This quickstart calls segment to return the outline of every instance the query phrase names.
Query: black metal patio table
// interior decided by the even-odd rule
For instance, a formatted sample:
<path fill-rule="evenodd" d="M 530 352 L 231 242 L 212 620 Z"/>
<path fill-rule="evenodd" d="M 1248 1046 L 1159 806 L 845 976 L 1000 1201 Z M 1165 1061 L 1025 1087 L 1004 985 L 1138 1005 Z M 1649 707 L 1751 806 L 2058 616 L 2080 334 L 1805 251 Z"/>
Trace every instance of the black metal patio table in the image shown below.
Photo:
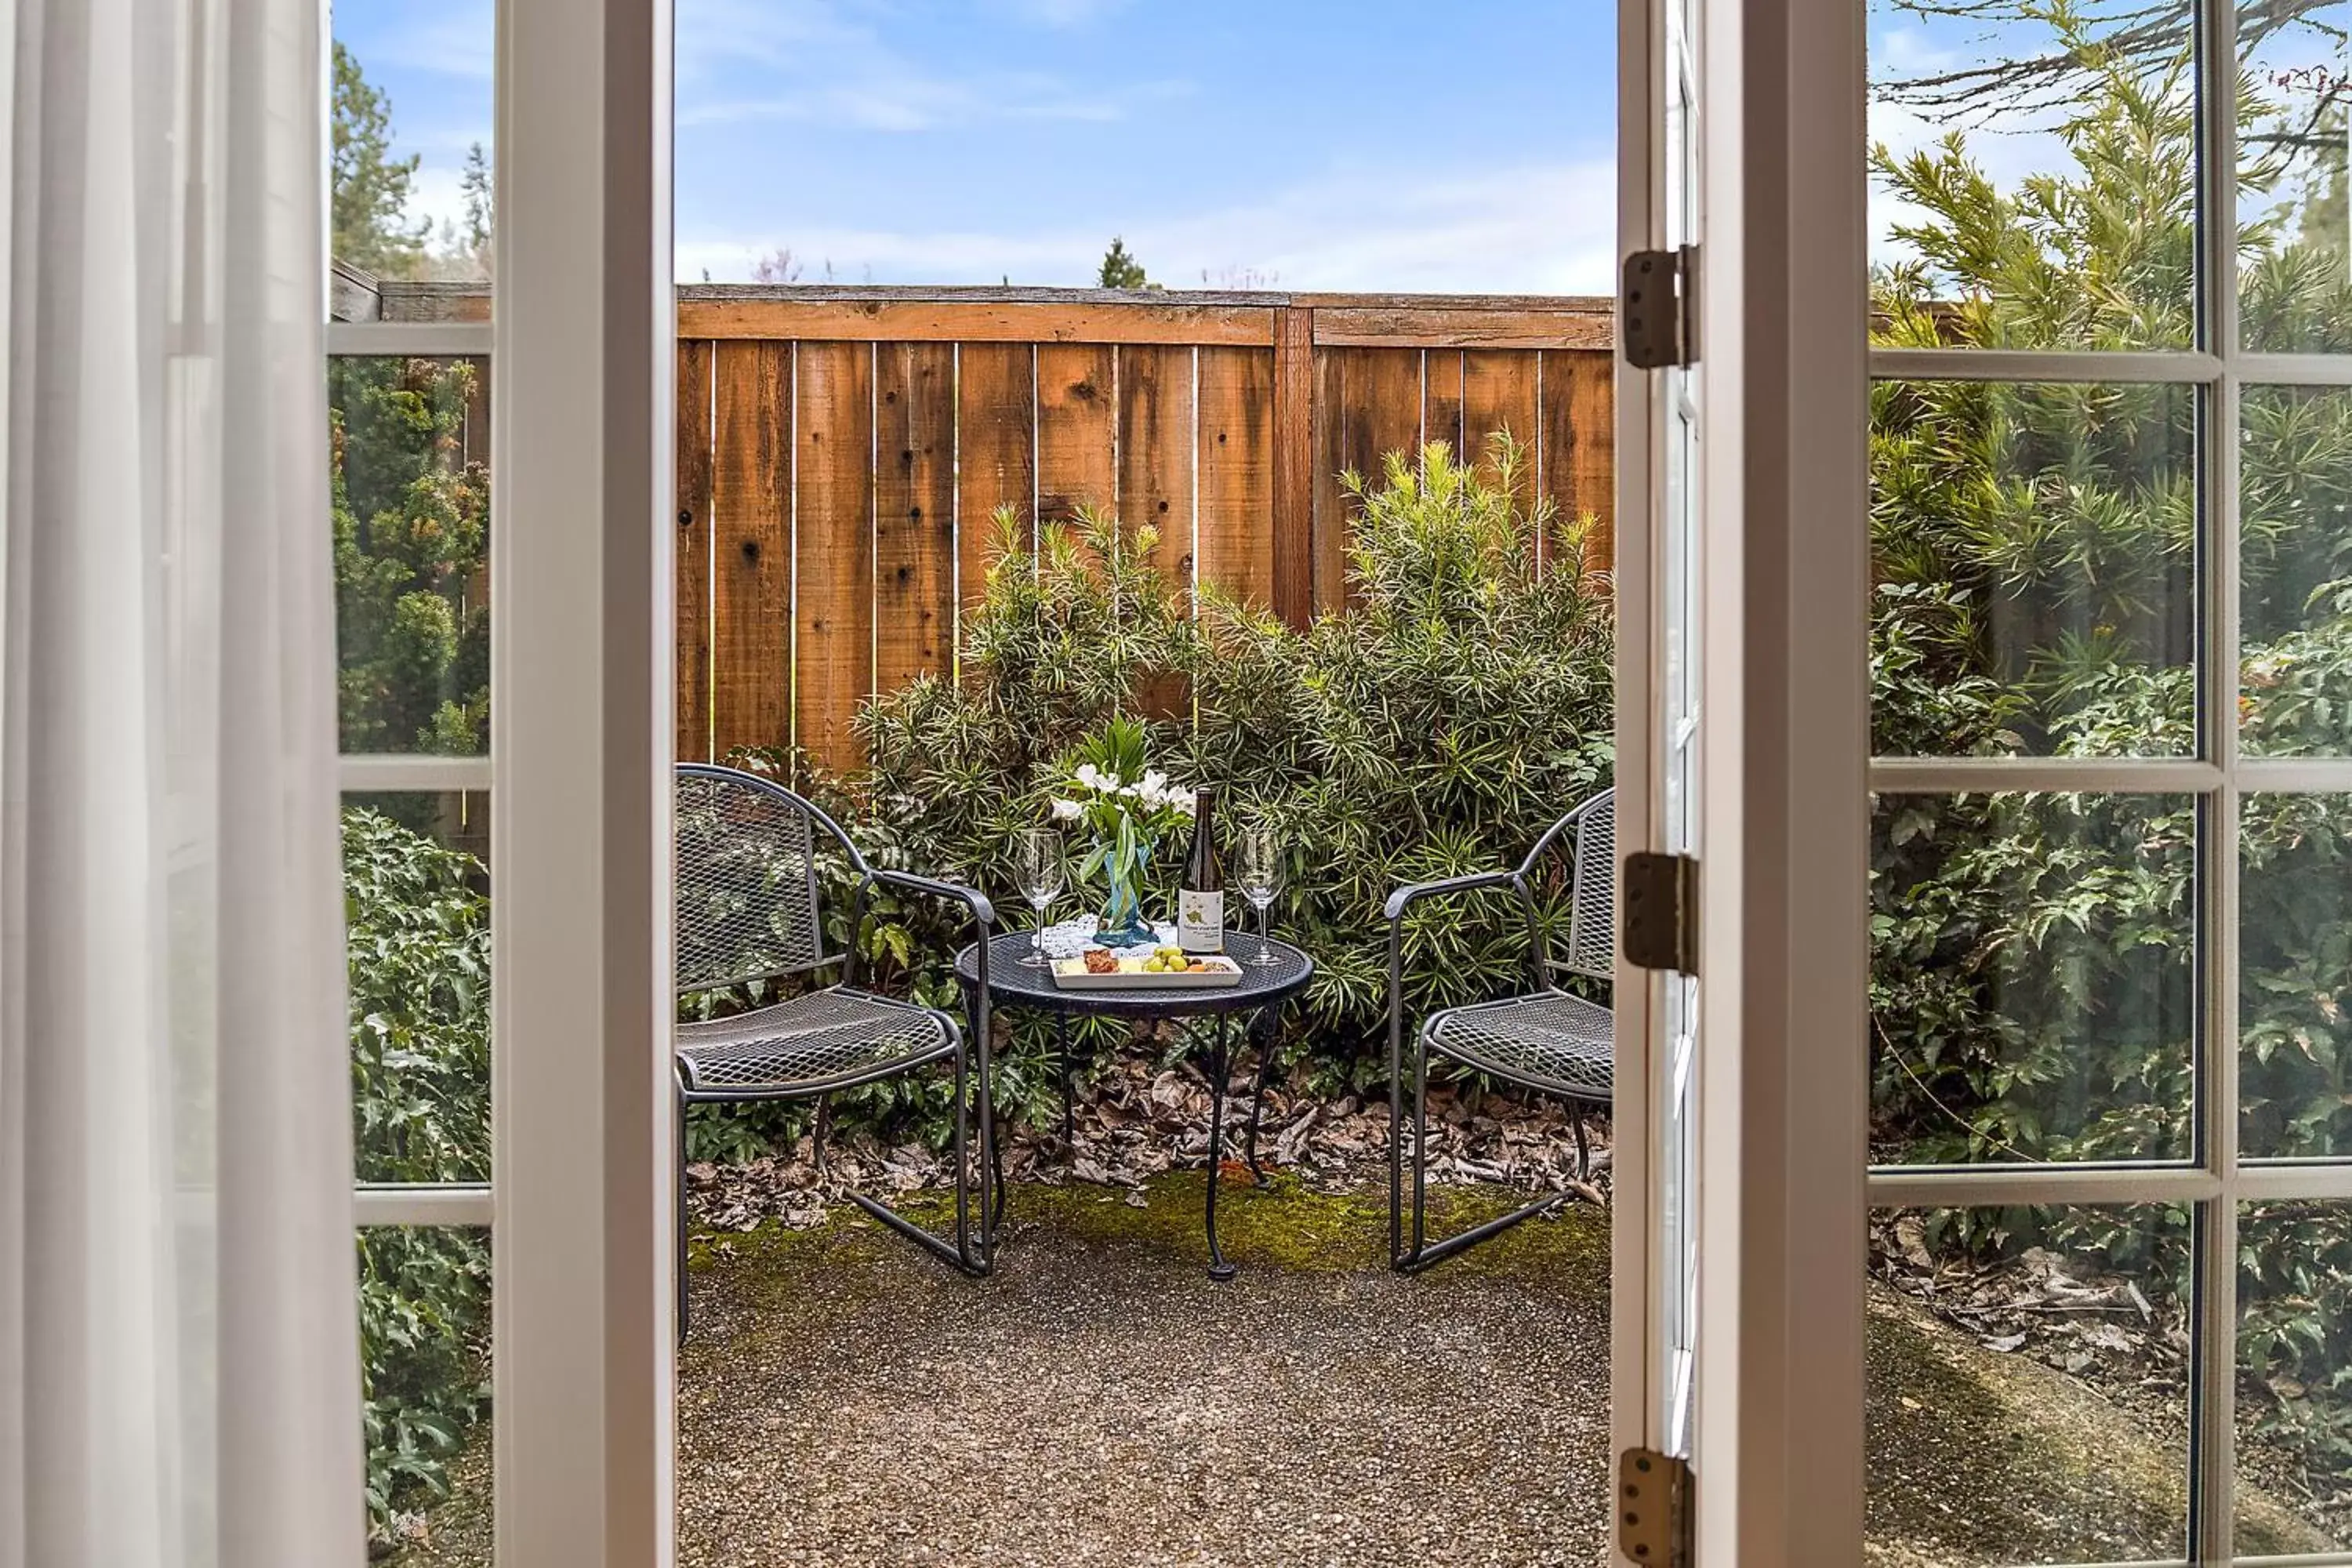
<path fill-rule="evenodd" d="M 1268 1026 L 1282 1003 L 1301 989 L 1314 973 L 1314 963 L 1302 950 L 1279 940 L 1229 931 L 1224 953 L 1241 964 L 1243 978 L 1237 984 L 1223 988 L 1160 986 L 1112 990 L 1062 990 L 1048 969 L 1025 967 L 1019 961 L 1032 951 L 1032 934 L 1013 931 L 991 939 L 987 984 L 992 1004 L 1055 1014 L 1064 1083 L 1064 1147 L 1070 1146 L 1070 1056 L 1066 1024 L 1073 1015 L 1113 1016 L 1150 1020 L 1213 1018 L 1216 1027 L 1211 1065 L 1212 1098 L 1205 1224 L 1212 1279 L 1228 1281 L 1237 1272 L 1219 1250 L 1216 1224 L 1223 1151 L 1223 1103 L 1230 1068 L 1230 1021 L 1235 1015 L 1258 1012 L 1260 1025 Z M 1258 1123 L 1272 1058 L 1271 1039 L 1262 1038 L 1256 1091 L 1253 1097 L 1245 1158 L 1260 1184 L 1265 1181 L 1256 1155 Z M 956 970 L 970 1000 L 980 981 L 976 943 L 957 954 Z M 1276 961 L 1267 966 L 1251 963 L 1263 951 Z M 1000 1177 L 996 1201 L 1003 1204 Z"/>

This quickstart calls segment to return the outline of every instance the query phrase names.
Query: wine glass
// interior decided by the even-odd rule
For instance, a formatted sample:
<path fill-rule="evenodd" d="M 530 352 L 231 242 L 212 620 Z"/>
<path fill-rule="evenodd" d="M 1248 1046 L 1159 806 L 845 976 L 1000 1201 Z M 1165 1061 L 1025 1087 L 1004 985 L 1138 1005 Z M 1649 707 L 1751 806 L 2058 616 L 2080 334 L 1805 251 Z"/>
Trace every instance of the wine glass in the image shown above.
<path fill-rule="evenodd" d="M 1065 868 L 1059 835 L 1051 827 L 1032 827 L 1022 830 L 1015 844 L 1015 870 L 1021 890 L 1036 913 L 1030 953 L 1018 961 L 1023 967 L 1047 968 L 1050 961 L 1043 954 L 1041 940 L 1046 909 L 1064 889 Z"/>
<path fill-rule="evenodd" d="M 1266 943 L 1269 907 L 1279 893 L 1283 879 L 1283 852 L 1278 834 L 1267 826 L 1252 827 L 1243 837 L 1239 860 L 1239 877 L 1242 892 L 1257 912 L 1259 949 L 1249 963 L 1256 966 L 1273 966 L 1276 962 Z"/>

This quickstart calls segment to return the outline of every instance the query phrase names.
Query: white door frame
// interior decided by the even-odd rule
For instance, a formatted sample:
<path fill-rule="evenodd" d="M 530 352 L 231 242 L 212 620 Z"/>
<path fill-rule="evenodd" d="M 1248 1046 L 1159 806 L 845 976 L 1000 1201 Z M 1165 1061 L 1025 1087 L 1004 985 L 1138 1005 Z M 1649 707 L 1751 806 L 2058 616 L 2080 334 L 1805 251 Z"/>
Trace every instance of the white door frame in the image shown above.
<path fill-rule="evenodd" d="M 670 273 L 671 24 L 669 0 L 499 0 L 495 79 L 498 216 L 494 284 L 492 855 L 495 1557 L 501 1568 L 665 1568 L 673 1559 L 672 1116 L 669 889 L 670 599 L 675 321 Z"/>
<path fill-rule="evenodd" d="M 1862 1545 L 1866 1123 L 1867 522 L 1863 9 L 1849 0 L 1700 0 L 1703 235 L 1697 335 L 1708 400 L 1701 461 L 1702 709 L 1708 734 L 1703 782 L 1700 963 L 1706 1007 L 1699 1086 L 1697 1399 L 1693 1456 L 1700 1568 L 1808 1568 L 1860 1562 Z M 1614 1431 L 1617 1448 L 1658 1445 L 1665 1416 L 1649 1339 L 1672 1270 L 1654 1253 L 1646 1147 L 1659 1117 L 1645 1093 L 1647 1008 L 1622 1012 L 1634 1040 L 1620 1039 Z M 1619 474 L 1621 850 L 1646 846 L 1648 832 L 1651 475 L 1636 458 Z M 1621 252 L 1657 246 L 1654 68 L 1658 0 L 1621 0 Z M 1618 451 L 1654 453 L 1649 375 L 1620 366 Z M 1620 999 L 1634 1001 L 1649 990 L 1638 972 L 1620 972 Z"/>

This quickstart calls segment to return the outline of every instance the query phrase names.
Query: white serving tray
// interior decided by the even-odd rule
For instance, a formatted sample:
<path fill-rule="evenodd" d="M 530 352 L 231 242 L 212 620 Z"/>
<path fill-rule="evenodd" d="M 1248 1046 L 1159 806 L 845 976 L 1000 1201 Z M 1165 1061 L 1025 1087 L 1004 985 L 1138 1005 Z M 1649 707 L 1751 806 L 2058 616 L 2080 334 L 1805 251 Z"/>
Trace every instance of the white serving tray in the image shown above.
<path fill-rule="evenodd" d="M 1205 972 L 1113 972 L 1098 973 L 1086 970 L 1082 957 L 1056 960 L 1051 967 L 1056 988 L 1073 991 L 1104 991 L 1222 989 L 1237 985 L 1244 976 L 1241 965 L 1228 955 L 1204 955 L 1211 968 Z"/>

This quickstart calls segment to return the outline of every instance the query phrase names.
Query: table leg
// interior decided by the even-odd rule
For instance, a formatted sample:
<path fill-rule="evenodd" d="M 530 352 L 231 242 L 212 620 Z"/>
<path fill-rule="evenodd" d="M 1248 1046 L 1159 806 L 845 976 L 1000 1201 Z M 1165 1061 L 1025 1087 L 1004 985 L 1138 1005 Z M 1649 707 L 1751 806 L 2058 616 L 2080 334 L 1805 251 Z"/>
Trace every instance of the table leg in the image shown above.
<path fill-rule="evenodd" d="M 1238 1269 L 1222 1257 L 1216 1230 L 1218 1196 L 1222 1172 L 1222 1121 L 1224 1089 L 1230 1066 L 1228 1053 L 1229 1016 L 1220 1012 L 1216 1020 L 1216 1038 L 1212 1062 L 1213 1098 L 1209 1147 L 1205 1225 L 1210 1262 L 1208 1275 L 1213 1281 L 1225 1282 L 1234 1279 Z"/>
<path fill-rule="evenodd" d="M 992 1025 L 989 996 L 984 985 L 967 986 L 967 1024 L 976 1061 L 982 1252 L 983 1265 L 992 1266 L 993 1250 L 1006 1205 L 1001 1148 L 995 1136 L 992 1098 L 992 1064 L 990 1034 Z"/>
<path fill-rule="evenodd" d="M 1074 1157 L 1073 1088 L 1074 1082 L 1074 1068 L 1069 1037 L 1067 1014 L 1057 1010 L 1055 1015 L 1055 1020 L 1063 1104 L 1062 1137 L 1066 1156 Z"/>
<path fill-rule="evenodd" d="M 1253 1023 L 1251 1031 L 1256 1037 L 1259 1060 L 1250 1117 L 1246 1131 L 1245 1156 L 1256 1187 L 1262 1190 L 1268 1185 L 1268 1179 L 1259 1162 L 1257 1148 L 1261 1119 L 1274 1057 L 1274 1024 L 1276 1008 L 1261 1009 Z"/>

